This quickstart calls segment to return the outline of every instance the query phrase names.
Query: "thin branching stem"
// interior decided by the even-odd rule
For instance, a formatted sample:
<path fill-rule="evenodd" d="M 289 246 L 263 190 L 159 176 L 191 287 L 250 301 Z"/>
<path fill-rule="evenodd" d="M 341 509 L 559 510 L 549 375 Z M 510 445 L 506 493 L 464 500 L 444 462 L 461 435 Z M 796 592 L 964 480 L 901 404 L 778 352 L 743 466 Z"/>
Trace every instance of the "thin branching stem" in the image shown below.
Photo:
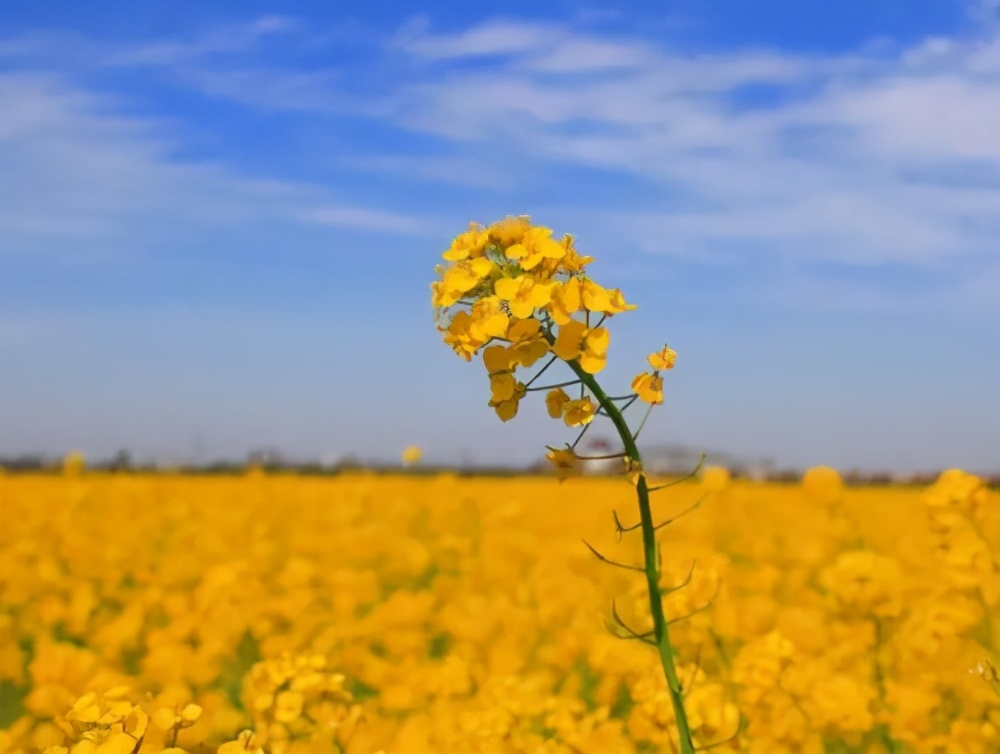
<path fill-rule="evenodd" d="M 601 561 L 623 569 L 640 572 L 644 572 L 644 568 L 618 562 L 608 558 L 591 545 L 586 540 L 582 540 L 586 547 Z"/>
<path fill-rule="evenodd" d="M 678 514 L 655 525 L 653 529 L 658 530 L 670 524 L 698 508 L 704 498 L 701 498 L 691 506 Z M 641 528 L 641 522 L 627 527 L 622 525 L 617 515 L 616 511 L 612 511 L 617 530 L 619 534 L 629 532 Z"/>
<path fill-rule="evenodd" d="M 595 423 L 590 422 L 585 425 L 577 437 L 574 441 L 569 447 L 570 450 L 575 450 L 576 447 L 590 428 Z"/>
<path fill-rule="evenodd" d="M 615 601 L 612 599 L 612 614 L 616 623 L 627 632 L 628 636 L 619 638 L 630 638 L 640 640 L 646 642 L 651 642 L 651 638 L 654 634 L 653 630 L 641 633 L 637 632 L 629 626 L 621 617 L 618 613 Z"/>
<path fill-rule="evenodd" d="M 525 386 L 525 390 L 529 392 L 534 391 L 542 391 L 555 389 L 573 385 L 580 383 L 581 381 L 577 379 L 549 385 L 533 387 L 529 387 Z"/>
<path fill-rule="evenodd" d="M 626 411 L 638 398 L 637 394 L 629 397 L 626 403 L 619 408 L 620 413 Z M 608 415 L 603 409 L 599 409 L 598 413 L 599 415 L 608 416 Z"/>
<path fill-rule="evenodd" d="M 664 596 L 682 589 L 686 587 L 691 581 L 696 565 L 697 560 L 693 560 L 688 573 L 682 582 L 672 587 L 663 588 L 659 591 Z"/>
<path fill-rule="evenodd" d="M 624 452 L 612 453 L 614 454 L 597 455 L 583 456 L 575 454 L 577 459 L 582 460 L 608 460 L 622 458 L 626 455 Z"/>
<path fill-rule="evenodd" d="M 668 483 L 656 486 L 649 489 L 649 492 L 657 491 L 678 485 L 686 481 L 695 477 L 702 467 L 707 455 L 703 452 L 699 461 L 695 468 L 685 476 Z"/>
<path fill-rule="evenodd" d="M 681 750 L 681 754 L 694 754 L 694 749 L 680 682 L 675 665 L 675 652 L 669 636 L 669 627 L 664 613 L 657 561 L 658 552 L 646 478 L 644 474 L 639 473 L 636 486 L 641 523 L 645 567 L 640 569 L 631 568 L 645 573 L 651 613 L 653 620 L 653 634 L 674 710 Z M 619 409 L 608 397 L 592 375 L 584 371 L 577 360 L 567 362 L 604 410 L 617 430 L 625 449 L 625 457 L 631 460 L 636 468 L 641 468 L 641 456 L 636 445 L 635 438 Z"/>
<path fill-rule="evenodd" d="M 650 404 L 647 408 L 646 412 L 643 417 L 641 421 L 639 426 L 632 437 L 633 441 L 637 440 L 649 417 L 653 408 L 653 404 Z"/>
<path fill-rule="evenodd" d="M 526 389 L 530 387 L 553 363 L 558 360 L 558 356 L 553 356 L 546 364 L 542 366 L 540 370 L 524 385 Z"/>

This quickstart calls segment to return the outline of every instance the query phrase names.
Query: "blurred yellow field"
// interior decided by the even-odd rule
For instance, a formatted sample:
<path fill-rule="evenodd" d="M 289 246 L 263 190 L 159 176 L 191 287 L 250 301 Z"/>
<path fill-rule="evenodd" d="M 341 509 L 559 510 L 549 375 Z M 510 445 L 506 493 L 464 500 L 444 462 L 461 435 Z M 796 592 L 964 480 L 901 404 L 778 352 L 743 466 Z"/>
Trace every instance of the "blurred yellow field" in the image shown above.
<path fill-rule="evenodd" d="M 625 528 L 635 522 L 634 489 L 623 479 L 474 478 L 360 473 L 327 478 L 250 473 L 242 477 L 94 474 L 71 468 L 62 476 L 3 476 L 0 539 L 0 752 L 380 752 L 671 752 L 672 713 L 655 652 L 614 624 L 611 607 L 637 634 L 648 630 L 648 603 L 640 575 L 597 560 L 582 539 L 610 559 L 632 565 L 641 558 L 637 532 L 616 533 L 614 511 Z M 1000 497 L 972 476 L 949 471 L 932 487 L 843 488 L 834 473 L 819 469 L 797 486 L 731 481 L 718 471 L 654 494 L 654 511 L 660 520 L 700 505 L 659 532 L 665 582 L 686 585 L 665 598 L 696 743 L 718 751 L 984 754 L 1000 749 L 1000 685 L 990 679 L 1000 645 Z"/>

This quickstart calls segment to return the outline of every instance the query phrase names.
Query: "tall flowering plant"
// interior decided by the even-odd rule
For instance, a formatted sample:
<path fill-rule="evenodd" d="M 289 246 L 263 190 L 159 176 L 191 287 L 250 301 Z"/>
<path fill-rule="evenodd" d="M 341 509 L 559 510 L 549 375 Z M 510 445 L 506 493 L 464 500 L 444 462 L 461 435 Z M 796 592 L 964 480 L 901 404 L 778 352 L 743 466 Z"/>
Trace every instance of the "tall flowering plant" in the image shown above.
<path fill-rule="evenodd" d="M 624 471 L 635 485 L 641 523 L 624 528 L 615 516 L 619 533 L 640 528 L 643 542 L 644 565 L 635 566 L 610 560 L 591 548 L 602 561 L 645 574 L 653 629 L 641 632 L 628 628 L 614 612 L 622 637 L 641 640 L 656 647 L 671 699 L 682 753 L 689 754 L 694 750 L 662 596 L 684 585 L 662 586 L 656 532 L 665 522 L 654 524 L 649 495 L 658 488 L 648 486 L 637 444 L 638 430 L 632 431 L 622 412 L 639 400 L 648 405 L 646 414 L 663 400 L 663 372 L 674 368 L 676 353 L 667 346 L 647 357 L 650 369 L 635 376 L 628 395 L 610 396 L 595 378 L 605 368 L 610 338 L 605 322 L 612 316 L 634 309 L 619 289 L 604 288 L 586 272 L 592 258 L 578 254 L 571 235 L 555 238 L 551 229 L 532 224 L 528 217 L 509 217 L 486 227 L 474 224 L 453 240 L 431 286 L 437 325 L 446 343 L 467 362 L 479 355 L 490 381 L 490 405 L 504 423 L 517 415 L 521 401 L 531 392 L 545 392 L 545 407 L 552 418 L 581 429 L 576 441 L 561 448 L 548 448 L 547 458 L 562 480 L 581 471 L 581 461 L 596 458 L 580 456 L 575 449 L 596 417 L 609 418 L 622 442 L 623 452 L 598 458 L 622 458 Z M 569 367 L 575 378 L 544 386 L 536 383 L 558 361 Z M 528 370 L 533 370 L 531 377 L 521 377 Z"/>

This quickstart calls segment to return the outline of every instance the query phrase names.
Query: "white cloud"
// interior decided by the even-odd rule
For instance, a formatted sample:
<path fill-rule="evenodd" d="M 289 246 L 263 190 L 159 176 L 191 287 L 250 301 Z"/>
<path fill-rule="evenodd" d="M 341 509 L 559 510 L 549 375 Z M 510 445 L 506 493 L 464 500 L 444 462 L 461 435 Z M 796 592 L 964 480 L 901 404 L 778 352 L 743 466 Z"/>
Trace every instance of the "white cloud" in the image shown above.
<path fill-rule="evenodd" d="M 0 97 L 7 114 L 0 124 L 0 162 L 5 178 L 0 184 L 0 225 L 3 229 L 2 255 L 54 259 L 71 263 L 132 258 L 172 244 L 180 251 L 193 238 L 212 236 L 220 239 L 266 223 L 278 227 L 337 226 L 393 233 L 420 233 L 422 220 L 342 201 L 332 191 L 307 183 L 261 179 L 212 162 L 177 159 L 178 139 L 166 137 L 168 123 L 153 119 L 115 115 L 117 102 L 112 98 L 95 95 L 53 75 L 1 74 Z"/>
<path fill-rule="evenodd" d="M 539 50 L 547 44 L 552 36 L 550 30 L 540 26 L 512 21 L 496 21 L 481 25 L 460 33 L 448 35 L 435 35 L 428 32 L 429 26 L 425 19 L 417 19 L 400 30 L 393 41 L 394 46 L 414 56 L 434 60 L 443 60 L 514 54 L 530 50 Z"/>
<path fill-rule="evenodd" d="M 643 39 L 606 41 L 545 26 L 489 23 L 454 35 L 411 34 L 407 49 L 425 58 L 431 48 L 472 55 L 472 40 L 494 39 L 506 54 L 502 64 L 489 69 L 454 69 L 405 84 L 394 95 L 396 119 L 406 127 L 494 153 L 526 154 L 559 165 L 590 166 L 617 171 L 651 183 L 642 211 L 596 213 L 644 249 L 662 248 L 664 236 L 696 258 L 721 254 L 751 256 L 766 248 L 785 256 L 859 263 L 907 262 L 924 265 L 996 254 L 1000 227 L 1000 64 L 1000 36 L 990 33 L 966 39 L 933 39 L 909 49 L 880 49 L 809 58 L 767 50 L 693 55 L 655 47 Z"/>
<path fill-rule="evenodd" d="M 637 249 L 681 251 L 693 260 L 741 259 L 771 252 L 786 259 L 833 260 L 851 264 L 909 263 L 919 265 L 966 263 L 994 254 L 1000 223 L 1000 36 L 984 26 L 978 36 L 930 39 L 903 49 L 886 42 L 837 55 L 807 56 L 760 49 L 690 53 L 641 37 L 510 20 L 489 21 L 454 33 L 434 33 L 425 20 L 409 24 L 388 42 L 389 51 L 415 61 L 371 88 L 357 87 L 356 69 L 289 68 L 239 57 L 275 34 L 308 34 L 289 18 L 265 18 L 187 39 L 148 43 L 104 56 L 120 65 L 170 65 L 173 84 L 260 110 L 296 112 L 303 118 L 361 118 L 439 138 L 433 155 L 367 142 L 335 162 L 388 175 L 404 172 L 413 179 L 511 191 L 544 170 L 556 180 L 564 168 L 574 169 L 576 205 L 559 211 L 610 224 Z M 152 200 L 167 211 L 178 201 L 233 217 L 245 211 L 355 228 L 369 221 L 390 232 L 420 232 L 418 220 L 337 202 L 313 187 L 295 186 L 296 197 L 265 201 L 247 192 L 248 178 L 211 164 L 176 164 L 150 123 L 102 114 L 100 98 L 65 86 L 34 98 L 22 89 L 15 112 L 0 128 L 27 133 L 40 146 L 46 108 L 61 107 L 54 122 L 68 124 L 33 153 L 39 182 L 56 190 L 26 192 L 16 220 L 24 232 L 57 232 L 101 223 L 100 202 L 126 209 Z M 596 176 L 609 172 L 630 184 L 642 203 L 627 211 Z M 193 197 L 212 194 L 212 202 L 176 199 L 188 183 Z M 589 188 L 579 169 L 600 168 Z M 233 52 L 226 65 L 213 64 L 214 52 Z M 28 153 L 12 158 L 28 176 Z M 139 166 L 158 166 L 148 177 Z"/>

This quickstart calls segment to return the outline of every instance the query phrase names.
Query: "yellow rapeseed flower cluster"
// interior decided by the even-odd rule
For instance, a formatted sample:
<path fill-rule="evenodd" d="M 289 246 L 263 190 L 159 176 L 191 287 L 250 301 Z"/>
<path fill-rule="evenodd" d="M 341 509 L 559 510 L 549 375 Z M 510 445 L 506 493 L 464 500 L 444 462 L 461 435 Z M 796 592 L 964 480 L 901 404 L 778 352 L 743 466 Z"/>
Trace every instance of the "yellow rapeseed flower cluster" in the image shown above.
<path fill-rule="evenodd" d="M 634 490 L 619 479 L 591 478 L 560 486 L 554 479 L 354 474 L 328 478 L 256 473 L 239 478 L 89 474 L 0 477 L 0 748 L 4 754 L 241 754 L 461 752 L 631 754 L 670 750 L 676 743 L 672 705 L 653 649 L 638 641 L 620 641 L 621 625 L 649 625 L 641 575 L 602 564 L 579 542 L 581 537 L 624 564 L 641 562 L 640 542 L 609 527 L 614 511 L 630 527 Z M 653 502 L 658 519 L 674 518 L 701 500 L 697 515 L 679 517 L 670 527 L 671 556 L 662 568 L 665 597 L 693 742 L 725 753 L 981 754 L 1000 750 L 1000 619 L 1000 496 L 971 475 L 951 470 L 930 487 L 845 487 L 833 470 L 816 470 L 801 486 L 751 483 L 712 469 Z"/>
<path fill-rule="evenodd" d="M 447 264 L 440 265 L 431 298 L 445 342 L 467 362 L 480 351 L 490 382 L 490 405 L 505 423 L 516 416 L 520 402 L 532 388 L 531 383 L 518 380 L 517 370 L 530 368 L 546 356 L 566 362 L 575 361 L 590 376 L 604 370 L 611 334 L 602 324 L 607 317 L 636 308 L 625 301 L 621 290 L 604 288 L 588 275 L 586 268 L 593 260 L 576 252 L 572 235 L 554 238 L 552 229 L 532 224 L 528 217 L 510 217 L 486 227 L 475 224 L 455 238 L 443 257 Z M 558 386 L 549 391 L 545 404 L 551 417 L 563 419 L 569 427 L 583 427 L 595 417 L 598 407 L 588 395 L 573 400 Z M 659 371 L 672 368 L 677 354 L 667 347 L 648 357 L 654 372 L 639 374 L 633 382 L 633 392 L 650 405 L 662 403 L 662 381 Z M 565 452 L 549 458 L 559 469 L 574 468 Z"/>

